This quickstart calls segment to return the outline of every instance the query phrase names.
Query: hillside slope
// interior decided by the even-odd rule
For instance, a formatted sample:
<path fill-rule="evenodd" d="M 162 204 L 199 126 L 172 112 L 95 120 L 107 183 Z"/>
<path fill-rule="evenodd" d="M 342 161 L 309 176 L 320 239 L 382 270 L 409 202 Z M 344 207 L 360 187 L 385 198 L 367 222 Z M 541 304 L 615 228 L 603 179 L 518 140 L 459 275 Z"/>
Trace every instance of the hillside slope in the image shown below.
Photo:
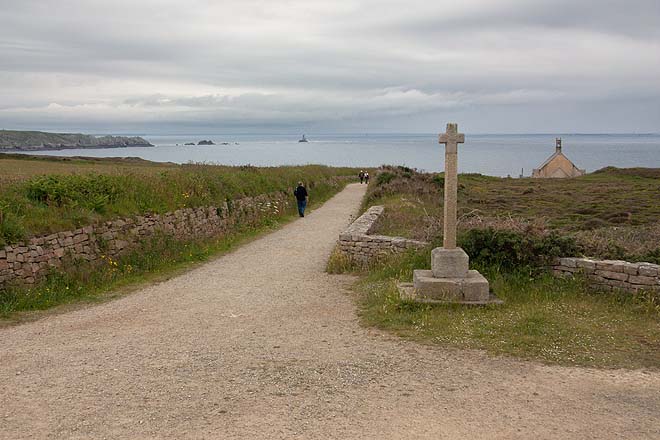
<path fill-rule="evenodd" d="M 77 133 L 52 133 L 32 131 L 0 130 L 0 150 L 51 150 L 81 148 L 106 148 L 137 147 L 154 146 L 150 143 L 141 137 L 111 136 L 103 136 L 99 137 Z"/>

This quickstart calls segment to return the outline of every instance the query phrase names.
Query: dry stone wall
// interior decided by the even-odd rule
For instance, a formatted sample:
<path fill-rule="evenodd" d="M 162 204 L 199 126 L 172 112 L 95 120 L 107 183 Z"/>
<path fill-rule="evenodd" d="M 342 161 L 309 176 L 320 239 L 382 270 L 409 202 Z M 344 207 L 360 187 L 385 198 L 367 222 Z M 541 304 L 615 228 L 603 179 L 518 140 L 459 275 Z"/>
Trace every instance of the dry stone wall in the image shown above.
<path fill-rule="evenodd" d="M 370 235 L 384 210 L 384 206 L 372 206 L 349 226 L 345 231 L 340 234 L 337 246 L 338 250 L 351 258 L 355 261 L 366 265 L 373 260 L 388 254 L 401 252 L 411 248 L 421 248 L 428 244 L 425 242 L 397 237 L 393 237 L 381 235 Z"/>
<path fill-rule="evenodd" d="M 267 216 L 279 216 L 286 212 L 289 203 L 287 194 L 275 193 L 225 202 L 219 207 L 184 208 L 170 213 L 140 216 L 115 220 L 74 230 L 33 237 L 27 241 L 0 248 L 0 287 L 12 283 L 31 285 L 35 283 L 50 271 L 70 262 L 96 260 L 102 256 L 116 256 L 136 246 L 145 239 L 157 233 L 164 233 L 180 239 L 188 239 L 221 235 L 229 231 L 237 224 L 254 224 Z"/>
<path fill-rule="evenodd" d="M 580 275 L 585 277 L 593 287 L 603 290 L 612 290 L 617 289 L 632 292 L 636 292 L 642 290 L 660 292 L 660 265 L 645 262 L 633 263 L 617 260 L 596 260 L 585 258 L 558 258 L 551 267 L 553 274 L 560 277 Z M 337 249 L 354 260 L 365 265 L 381 256 L 414 248 L 420 248 L 425 246 L 429 243 L 397 237 L 393 237 L 371 234 L 384 210 L 383 206 L 373 206 L 351 224 L 339 237 Z"/>
<path fill-rule="evenodd" d="M 587 278 L 591 285 L 602 290 L 609 290 L 618 289 L 631 292 L 642 290 L 660 292 L 660 265 L 648 263 L 633 263 L 617 260 L 594 260 L 586 258 L 559 258 L 552 267 L 553 273 L 557 276 L 573 276 L 580 273 Z"/>

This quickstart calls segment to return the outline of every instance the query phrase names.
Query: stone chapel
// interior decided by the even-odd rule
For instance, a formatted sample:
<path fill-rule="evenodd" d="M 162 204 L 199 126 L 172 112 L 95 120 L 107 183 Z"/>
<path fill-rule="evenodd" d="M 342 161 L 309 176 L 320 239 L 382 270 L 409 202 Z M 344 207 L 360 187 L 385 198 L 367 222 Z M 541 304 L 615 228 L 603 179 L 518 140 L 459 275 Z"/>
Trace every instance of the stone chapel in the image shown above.
<path fill-rule="evenodd" d="M 561 138 L 556 138 L 556 152 L 551 156 L 538 168 L 533 170 L 532 177 L 537 178 L 564 178 L 581 176 L 585 174 L 585 170 L 577 168 L 575 164 L 562 153 L 562 142 Z"/>

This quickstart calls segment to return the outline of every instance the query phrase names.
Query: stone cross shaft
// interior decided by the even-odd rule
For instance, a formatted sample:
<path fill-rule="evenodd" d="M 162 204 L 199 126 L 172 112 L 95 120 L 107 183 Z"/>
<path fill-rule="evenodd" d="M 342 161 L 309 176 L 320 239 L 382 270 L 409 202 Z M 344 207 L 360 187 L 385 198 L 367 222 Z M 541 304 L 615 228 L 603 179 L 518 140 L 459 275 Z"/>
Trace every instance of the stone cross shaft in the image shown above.
<path fill-rule="evenodd" d="M 439 144 L 446 144 L 445 153 L 444 199 L 444 228 L 443 247 L 446 249 L 452 249 L 456 248 L 457 215 L 457 152 L 459 143 L 464 143 L 465 139 L 464 134 L 458 132 L 457 123 L 448 123 L 445 133 L 439 135 Z"/>

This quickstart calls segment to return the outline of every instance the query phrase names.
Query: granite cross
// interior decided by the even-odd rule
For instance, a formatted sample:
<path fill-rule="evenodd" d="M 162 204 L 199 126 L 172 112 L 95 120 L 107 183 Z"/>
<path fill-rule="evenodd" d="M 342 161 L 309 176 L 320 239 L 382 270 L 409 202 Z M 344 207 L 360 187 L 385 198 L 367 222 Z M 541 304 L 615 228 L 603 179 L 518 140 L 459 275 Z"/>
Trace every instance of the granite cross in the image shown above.
<path fill-rule="evenodd" d="M 452 249 L 456 248 L 457 212 L 457 152 L 459 143 L 464 143 L 465 139 L 464 134 L 458 132 L 457 123 L 448 123 L 445 133 L 439 135 L 439 144 L 446 144 L 445 151 L 444 201 L 444 228 L 443 247 L 446 249 Z"/>

